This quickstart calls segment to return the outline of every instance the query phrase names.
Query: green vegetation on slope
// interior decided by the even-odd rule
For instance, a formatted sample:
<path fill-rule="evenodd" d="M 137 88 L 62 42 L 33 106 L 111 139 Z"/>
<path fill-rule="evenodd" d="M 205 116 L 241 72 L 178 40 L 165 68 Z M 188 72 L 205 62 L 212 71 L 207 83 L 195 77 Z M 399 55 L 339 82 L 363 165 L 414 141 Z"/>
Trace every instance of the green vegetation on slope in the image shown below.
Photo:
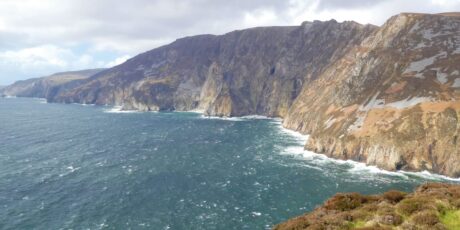
<path fill-rule="evenodd" d="M 337 194 L 325 202 L 323 206 L 319 207 L 310 213 L 294 218 L 274 227 L 277 230 L 326 229 L 423 229 L 456 230 L 460 230 L 460 185 L 456 185 L 436 183 L 429 183 L 419 187 L 412 193 L 408 194 L 397 191 L 389 191 L 381 195 L 363 195 L 356 193 Z"/>
<path fill-rule="evenodd" d="M 448 229 L 460 229 L 460 210 L 448 210 L 450 211 L 446 211 L 441 217 L 441 221 L 447 228 Z"/>

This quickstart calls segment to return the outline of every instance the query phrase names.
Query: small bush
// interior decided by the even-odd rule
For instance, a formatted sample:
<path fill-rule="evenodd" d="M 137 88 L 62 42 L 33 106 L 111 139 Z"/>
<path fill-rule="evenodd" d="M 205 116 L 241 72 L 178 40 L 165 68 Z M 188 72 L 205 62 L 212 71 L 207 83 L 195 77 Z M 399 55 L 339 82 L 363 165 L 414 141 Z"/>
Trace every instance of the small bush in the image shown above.
<path fill-rule="evenodd" d="M 390 214 L 394 213 L 394 206 L 389 204 L 385 202 L 383 202 L 379 204 L 378 209 L 376 213 L 381 215 Z"/>
<path fill-rule="evenodd" d="M 394 190 L 390 190 L 390 191 L 384 193 L 383 195 L 384 199 L 385 199 L 391 203 L 397 203 L 404 199 L 406 195 L 406 193 L 399 191 Z"/>
<path fill-rule="evenodd" d="M 378 210 L 379 210 L 379 206 L 375 203 L 371 203 L 367 204 L 360 209 L 363 211 L 370 212 L 374 212 Z"/>
<path fill-rule="evenodd" d="M 363 196 L 357 193 L 348 193 L 346 194 L 338 194 L 333 197 L 327 201 L 324 207 L 328 210 L 334 210 L 345 211 L 352 210 L 362 205 L 362 203 L 366 202 L 366 198 Z"/>
<path fill-rule="evenodd" d="M 406 221 L 406 222 L 403 223 L 400 227 L 401 229 L 408 230 L 418 230 L 418 228 L 412 223 Z"/>
<path fill-rule="evenodd" d="M 451 193 L 452 197 L 456 199 L 460 199 L 460 187 L 458 186 L 453 186 L 449 188 L 449 192 Z"/>
<path fill-rule="evenodd" d="M 366 227 L 356 228 L 356 230 L 391 230 L 391 228 L 384 227 L 378 226 L 375 226 L 371 227 Z"/>
<path fill-rule="evenodd" d="M 460 208 L 460 199 L 456 200 L 455 199 L 452 203 L 452 205 L 456 208 Z"/>
<path fill-rule="evenodd" d="M 433 226 L 439 223 L 440 221 L 436 213 L 435 213 L 431 211 L 426 211 L 424 212 L 418 213 L 414 215 L 412 219 L 415 224 L 420 225 L 424 225 Z"/>
<path fill-rule="evenodd" d="M 367 210 L 358 209 L 360 210 L 355 210 L 351 212 L 352 221 L 359 220 L 363 220 L 367 219 L 371 214 L 372 216 L 372 212 L 366 211 Z"/>
<path fill-rule="evenodd" d="M 418 212 L 429 209 L 433 209 L 433 208 L 430 204 L 430 200 L 423 198 L 409 198 L 411 199 L 406 199 L 402 201 L 399 203 L 397 208 L 400 213 L 407 215 L 411 215 L 416 212 Z"/>
<path fill-rule="evenodd" d="M 444 215 L 450 208 L 450 207 L 449 203 L 448 203 L 441 201 L 437 201 L 436 204 L 437 211 L 442 215 Z"/>
<path fill-rule="evenodd" d="M 362 221 L 357 221 L 353 222 L 350 222 L 348 227 L 351 229 L 361 228 L 365 226 L 366 222 Z"/>

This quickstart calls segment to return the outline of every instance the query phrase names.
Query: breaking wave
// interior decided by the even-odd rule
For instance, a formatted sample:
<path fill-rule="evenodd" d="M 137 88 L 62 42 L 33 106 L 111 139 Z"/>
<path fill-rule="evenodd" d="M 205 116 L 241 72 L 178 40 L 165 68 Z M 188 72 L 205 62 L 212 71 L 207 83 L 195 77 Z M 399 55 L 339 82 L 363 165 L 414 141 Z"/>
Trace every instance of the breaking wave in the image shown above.
<path fill-rule="evenodd" d="M 292 145 L 282 150 L 281 154 L 299 156 L 310 163 L 324 167 L 325 166 L 331 166 L 331 164 L 348 166 L 347 172 L 354 174 L 361 174 L 365 173 L 378 174 L 382 174 L 401 177 L 407 179 L 414 177 L 434 181 L 447 181 L 460 182 L 460 178 L 453 178 L 446 176 L 425 171 L 417 172 L 411 172 L 402 170 L 392 171 L 384 170 L 372 165 L 368 165 L 364 163 L 351 160 L 344 160 L 332 158 L 325 155 L 306 150 L 305 151 L 304 146 L 310 135 L 304 135 L 298 132 L 284 128 L 281 123 L 278 121 L 274 122 L 278 128 L 279 134 L 292 138 L 299 145 Z"/>
<path fill-rule="evenodd" d="M 124 110 L 123 111 L 122 106 L 114 106 L 114 107 L 107 109 L 104 110 L 105 113 L 139 113 L 139 111 L 135 110 Z"/>

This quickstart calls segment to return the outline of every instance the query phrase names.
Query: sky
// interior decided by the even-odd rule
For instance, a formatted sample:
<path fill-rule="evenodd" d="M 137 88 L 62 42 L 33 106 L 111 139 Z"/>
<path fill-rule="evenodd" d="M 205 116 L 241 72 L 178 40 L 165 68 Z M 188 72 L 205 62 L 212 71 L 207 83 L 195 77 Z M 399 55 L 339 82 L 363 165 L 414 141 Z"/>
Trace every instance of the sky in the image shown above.
<path fill-rule="evenodd" d="M 43 76 L 64 71 L 115 66 L 138 54 L 169 43 L 180 37 L 202 34 L 222 34 L 238 29 L 261 26 L 298 25 L 305 21 L 337 19 L 338 22 L 351 20 L 365 24 L 382 25 L 390 16 L 403 12 L 434 13 L 460 11 L 460 0 L 187 0 L 35 0 L 0 0 L 0 85 L 7 85 L 19 80 Z"/>

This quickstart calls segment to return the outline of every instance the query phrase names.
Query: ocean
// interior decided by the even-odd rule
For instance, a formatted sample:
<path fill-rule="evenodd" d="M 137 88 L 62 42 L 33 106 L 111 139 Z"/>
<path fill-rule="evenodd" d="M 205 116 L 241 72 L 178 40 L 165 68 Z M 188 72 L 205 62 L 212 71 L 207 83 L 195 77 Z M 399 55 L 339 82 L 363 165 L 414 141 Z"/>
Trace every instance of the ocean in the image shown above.
<path fill-rule="evenodd" d="M 306 137 L 282 128 L 280 120 L 254 116 L 238 118 L 223 118 L 205 117 L 198 113 L 182 112 L 122 112 L 110 107 L 70 104 L 49 104 L 41 99 L 11 98 L 0 98 L 0 229 L 268 229 L 275 224 L 311 210 L 337 192 L 359 192 L 367 194 L 380 193 L 390 189 L 410 191 L 416 186 L 428 181 L 459 182 L 445 177 L 424 173 L 389 172 L 350 161 L 333 160 L 318 154 L 302 150 Z"/>

